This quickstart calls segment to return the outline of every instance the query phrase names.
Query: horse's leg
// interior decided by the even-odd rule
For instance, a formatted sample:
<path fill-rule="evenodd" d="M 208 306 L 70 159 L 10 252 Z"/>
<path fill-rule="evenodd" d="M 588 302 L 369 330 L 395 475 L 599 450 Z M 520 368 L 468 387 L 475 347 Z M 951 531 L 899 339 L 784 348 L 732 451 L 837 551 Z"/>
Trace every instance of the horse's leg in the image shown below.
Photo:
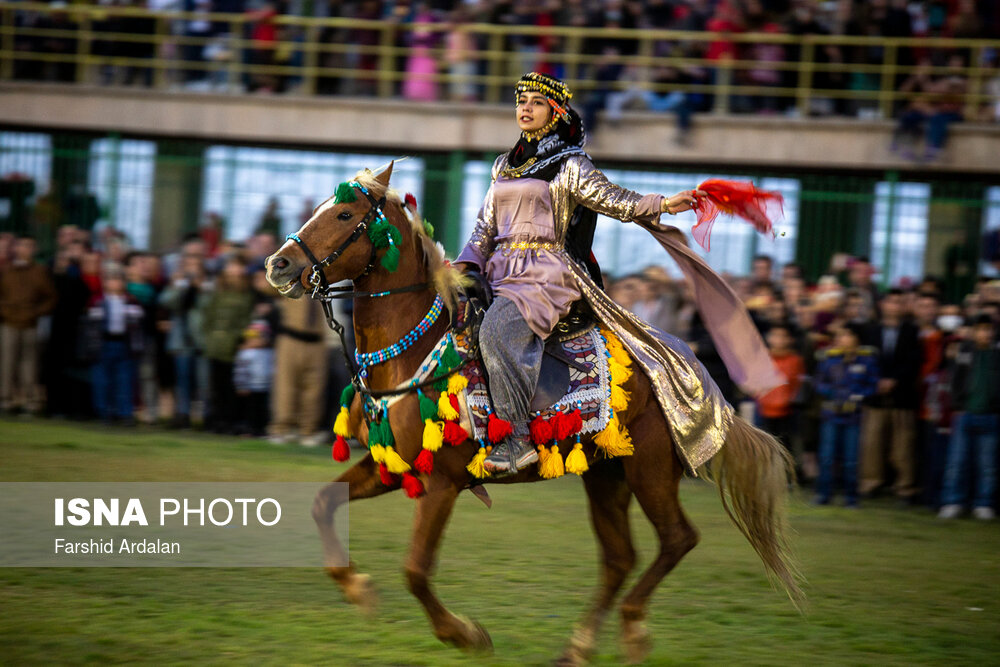
<path fill-rule="evenodd" d="M 453 614 L 442 603 L 433 592 L 430 582 L 430 575 L 435 563 L 437 549 L 458 495 L 461 489 L 449 476 L 436 469 L 428 481 L 425 494 L 418 499 L 410 550 L 405 567 L 405 574 L 409 590 L 422 604 L 438 639 L 464 649 L 492 650 L 492 640 L 484 628 L 477 623 Z"/>
<path fill-rule="evenodd" d="M 657 585 L 698 542 L 698 533 L 687 520 L 680 506 L 678 488 L 682 473 L 681 464 L 674 451 L 668 428 L 659 410 L 649 409 L 628 425 L 635 443 L 635 454 L 623 459 L 626 480 L 644 512 L 653 525 L 660 543 L 659 554 L 624 599 L 621 608 L 623 624 L 622 637 L 627 660 L 631 663 L 642 662 L 651 648 L 651 641 L 644 623 L 648 599 Z"/>
<path fill-rule="evenodd" d="M 585 664 L 594 652 L 598 632 L 622 584 L 635 565 L 636 556 L 632 543 L 628 514 L 631 493 L 625 481 L 621 461 L 611 461 L 593 468 L 583 475 L 584 484 L 588 495 L 591 521 L 602 550 L 602 581 L 596 596 L 582 623 L 577 626 L 569 645 L 557 664 L 569 666 Z"/>
<path fill-rule="evenodd" d="M 319 530 L 324 552 L 324 562 L 326 571 L 341 587 L 347 600 L 358 605 L 366 612 L 373 611 L 377 599 L 368 575 L 358 573 L 352 561 L 346 566 L 341 565 L 347 560 L 347 555 L 334 530 L 334 514 L 342 500 L 342 494 L 335 491 L 339 483 L 349 483 L 349 501 L 374 497 L 395 489 L 381 484 L 377 464 L 367 455 L 344 473 L 332 484 L 328 484 L 319 491 L 313 503 L 312 514 Z"/>

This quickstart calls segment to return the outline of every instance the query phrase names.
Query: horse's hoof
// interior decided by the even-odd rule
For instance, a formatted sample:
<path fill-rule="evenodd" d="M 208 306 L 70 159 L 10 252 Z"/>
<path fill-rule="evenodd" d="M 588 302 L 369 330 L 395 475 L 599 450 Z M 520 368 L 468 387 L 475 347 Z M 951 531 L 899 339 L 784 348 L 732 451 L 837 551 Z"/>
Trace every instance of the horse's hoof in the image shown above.
<path fill-rule="evenodd" d="M 552 663 L 558 667 L 579 667 L 588 664 L 596 648 L 593 633 L 582 629 L 578 628 L 571 639 L 569 644 L 562 656 Z"/>
<path fill-rule="evenodd" d="M 644 623 L 638 620 L 626 621 L 623 626 L 622 640 L 626 664 L 638 664 L 643 662 L 648 656 L 652 649 L 652 638 Z"/>
<path fill-rule="evenodd" d="M 370 617 L 374 615 L 377 608 L 378 597 L 371 580 L 370 576 L 366 574 L 353 574 L 342 583 L 344 595 L 347 601 L 357 606 L 363 615 Z"/>
<path fill-rule="evenodd" d="M 480 623 L 462 616 L 455 616 L 451 625 L 438 629 L 435 634 L 443 642 L 452 644 L 458 648 L 472 652 L 492 654 L 493 650 L 493 644 L 490 635 Z"/>

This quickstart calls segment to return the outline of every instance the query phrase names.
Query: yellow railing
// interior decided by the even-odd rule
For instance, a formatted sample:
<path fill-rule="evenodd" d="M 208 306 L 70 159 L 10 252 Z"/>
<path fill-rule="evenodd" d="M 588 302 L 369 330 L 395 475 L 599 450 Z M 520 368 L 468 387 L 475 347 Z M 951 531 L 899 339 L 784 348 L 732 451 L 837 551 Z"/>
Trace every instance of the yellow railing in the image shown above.
<path fill-rule="evenodd" d="M 351 19 L 170 12 L 78 5 L 54 9 L 48 4 L 0 2 L 0 79 L 40 79 L 76 83 L 120 83 L 123 76 L 157 88 L 199 87 L 194 82 L 230 92 L 258 89 L 282 90 L 301 94 L 350 93 L 390 97 L 402 94 L 405 82 L 420 82 L 437 90 L 433 97 L 508 102 L 513 81 L 524 71 L 545 66 L 564 78 L 581 101 L 590 94 L 638 88 L 656 93 L 679 91 L 696 95 L 719 114 L 775 99 L 782 108 L 795 107 L 802 116 L 814 112 L 819 100 L 839 102 L 841 112 L 890 117 L 901 104 L 928 93 L 898 90 L 902 81 L 919 70 L 914 58 L 922 53 L 962 56 L 961 67 L 933 66 L 927 74 L 962 77 L 966 89 L 947 100 L 962 109 L 966 118 L 979 118 L 992 100 L 985 85 L 998 71 L 983 65 L 985 53 L 1000 51 L 1000 40 L 909 39 L 758 33 L 724 34 L 661 30 L 507 26 L 483 24 L 405 23 Z M 738 57 L 709 60 L 704 55 L 711 43 L 730 42 Z M 783 47 L 785 60 L 755 60 L 750 56 L 758 45 Z M 253 39 L 255 28 L 268 22 L 279 38 L 265 43 Z M 684 73 L 685 83 L 665 81 L 661 67 Z M 612 40 L 625 52 L 595 52 L 599 45 Z M 606 74 L 621 69 L 624 75 L 611 79 Z M 762 85 L 761 79 L 779 79 L 778 84 Z M 197 28 L 213 25 L 211 37 Z M 520 42 L 535 42 L 534 47 L 518 48 Z M 474 45 L 462 52 L 457 44 Z M 536 45 L 544 40 L 545 52 Z"/>

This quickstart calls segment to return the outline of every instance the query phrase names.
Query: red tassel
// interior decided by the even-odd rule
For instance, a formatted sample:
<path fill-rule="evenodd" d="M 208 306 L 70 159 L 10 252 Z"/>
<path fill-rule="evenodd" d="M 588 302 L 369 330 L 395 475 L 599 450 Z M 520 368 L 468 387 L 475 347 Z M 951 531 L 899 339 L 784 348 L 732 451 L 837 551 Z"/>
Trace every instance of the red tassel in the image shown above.
<path fill-rule="evenodd" d="M 427 449 L 422 449 L 420 453 L 415 460 L 412 467 L 419 472 L 427 474 L 431 473 L 433 469 L 433 453 Z"/>
<path fill-rule="evenodd" d="M 508 436 L 512 434 L 512 425 L 507 421 L 499 418 L 491 412 L 488 419 L 487 434 L 488 438 L 491 443 L 498 443 Z"/>
<path fill-rule="evenodd" d="M 566 427 L 568 431 L 567 437 L 579 433 L 582 429 L 583 423 L 581 411 L 578 407 L 577 409 L 563 415 L 563 421 L 566 422 Z"/>
<path fill-rule="evenodd" d="M 469 437 L 467 432 L 456 421 L 449 421 L 445 423 L 443 435 L 443 441 L 450 445 L 456 446 L 466 441 Z"/>
<path fill-rule="evenodd" d="M 697 187 L 706 192 L 707 196 L 698 200 L 694 208 L 697 214 L 697 222 L 692 229 L 692 236 L 706 251 L 710 249 L 710 233 L 713 225 L 720 212 L 741 218 L 752 224 L 757 231 L 763 233 L 773 233 L 773 225 L 767 210 L 769 205 L 776 205 L 778 213 L 782 213 L 783 197 L 779 192 L 758 190 L 752 183 L 748 183 L 718 179 L 708 179 Z"/>
<path fill-rule="evenodd" d="M 383 485 L 388 487 L 395 486 L 397 482 L 397 476 L 389 472 L 389 471 L 385 464 L 381 463 L 379 466 L 379 470 L 380 480 Z"/>
<path fill-rule="evenodd" d="M 532 439 L 535 445 L 542 445 L 546 444 L 553 439 L 553 428 L 552 424 L 541 416 L 538 416 L 530 423 L 529 428 Z"/>
<path fill-rule="evenodd" d="M 350 449 L 344 437 L 338 435 L 336 438 L 332 448 L 332 456 L 335 461 L 342 462 L 349 460 L 350 456 Z"/>
<path fill-rule="evenodd" d="M 459 404 L 457 395 L 452 392 L 449 396 L 449 400 L 452 407 L 456 412 L 460 414 Z"/>
<path fill-rule="evenodd" d="M 420 479 L 410 473 L 404 473 L 402 477 L 402 486 L 406 494 L 410 498 L 416 498 L 420 496 L 424 493 L 424 486 L 420 480 Z"/>
<path fill-rule="evenodd" d="M 406 193 L 404 200 L 406 206 L 412 210 L 415 210 L 417 207 L 417 201 L 415 197 L 412 193 Z"/>

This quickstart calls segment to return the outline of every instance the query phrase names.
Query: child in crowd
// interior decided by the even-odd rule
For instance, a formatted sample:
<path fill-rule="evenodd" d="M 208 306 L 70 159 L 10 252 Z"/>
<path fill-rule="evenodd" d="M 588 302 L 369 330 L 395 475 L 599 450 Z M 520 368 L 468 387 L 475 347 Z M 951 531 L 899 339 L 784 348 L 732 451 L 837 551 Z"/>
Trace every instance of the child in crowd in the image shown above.
<path fill-rule="evenodd" d="M 273 374 L 274 358 L 273 350 L 270 346 L 270 329 L 264 321 L 255 321 L 243 332 L 243 341 L 234 361 L 233 380 L 237 396 L 237 431 L 256 437 L 264 437 L 269 419 L 270 392 Z"/>
<path fill-rule="evenodd" d="M 846 323 L 835 333 L 834 346 L 819 353 L 819 363 L 816 373 L 816 391 L 823 398 L 819 450 L 819 477 L 817 481 L 815 504 L 826 505 L 832 500 L 834 465 L 840 458 L 846 507 L 857 507 L 857 473 L 861 404 L 865 398 L 875 393 L 879 378 L 879 373 L 876 349 L 859 346 L 864 331 L 857 323 Z"/>
<path fill-rule="evenodd" d="M 790 449 L 795 430 L 793 403 L 799 392 L 805 371 L 804 359 L 795 351 L 796 342 L 790 325 L 784 322 L 771 325 L 766 334 L 766 340 L 773 360 L 779 371 L 786 378 L 787 383 L 769 392 L 758 399 L 759 426 L 779 438 L 786 447 Z"/>

